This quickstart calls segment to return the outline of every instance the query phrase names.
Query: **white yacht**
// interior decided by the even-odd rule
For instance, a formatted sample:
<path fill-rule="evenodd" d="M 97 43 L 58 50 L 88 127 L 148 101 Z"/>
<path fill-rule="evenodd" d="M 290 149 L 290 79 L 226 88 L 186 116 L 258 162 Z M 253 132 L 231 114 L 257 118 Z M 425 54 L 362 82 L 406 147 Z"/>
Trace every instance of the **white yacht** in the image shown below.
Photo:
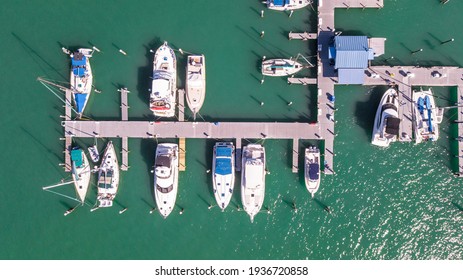
<path fill-rule="evenodd" d="M 397 91 L 393 88 L 389 88 L 384 94 L 382 98 L 378 107 L 374 121 L 373 131 L 372 136 L 372 144 L 383 147 L 388 147 L 391 142 L 397 141 L 399 133 L 400 120 L 398 117 L 398 109 L 399 105 Z"/>
<path fill-rule="evenodd" d="M 98 191 L 97 198 L 98 202 L 98 207 L 110 207 L 113 205 L 113 201 L 116 196 L 118 190 L 119 182 L 119 174 L 120 176 L 118 160 L 115 149 L 111 141 L 109 141 L 105 150 L 99 170 L 98 177 L 98 186 L 97 184 Z"/>
<path fill-rule="evenodd" d="M 154 180 L 154 190 L 156 203 L 160 214 L 165 218 L 170 214 L 175 207 L 175 205 L 178 189 L 178 144 L 162 143 L 157 146 L 155 157 Z"/>
<path fill-rule="evenodd" d="M 189 55 L 187 61 L 186 84 L 186 97 L 187 103 L 190 109 L 193 113 L 193 119 L 196 119 L 196 114 L 198 113 L 204 102 L 205 97 L 206 83 L 206 72 L 205 59 L 204 55 Z"/>
<path fill-rule="evenodd" d="M 92 49 L 80 48 L 74 53 L 70 54 L 71 60 L 70 85 L 73 94 L 72 94 L 76 107 L 77 114 L 81 117 L 85 108 L 91 93 L 92 89 L 93 81 L 93 77 L 91 68 L 89 60 L 92 57 L 93 51 Z"/>
<path fill-rule="evenodd" d="M 249 144 L 243 148 L 242 155 L 241 187 L 241 195 L 243 207 L 250 217 L 252 223 L 255 216 L 260 210 L 264 201 L 265 189 L 265 177 L 266 173 L 265 154 L 265 148 L 258 144 Z"/>
<path fill-rule="evenodd" d="M 76 147 L 71 150 L 72 174 L 72 176 L 76 192 L 78 197 L 83 204 L 85 203 L 85 199 L 88 189 L 90 181 L 91 175 L 91 170 L 89 162 L 86 155 L 82 149 Z"/>
<path fill-rule="evenodd" d="M 266 0 L 267 7 L 270 9 L 281 11 L 292 10 L 303 8 L 307 6 L 313 2 L 312 0 Z"/>
<path fill-rule="evenodd" d="M 154 56 L 152 86 L 150 97 L 150 109 L 154 114 L 155 116 L 164 117 L 173 117 L 175 114 L 177 88 L 176 83 L 176 57 L 173 49 L 168 46 L 166 41 L 162 46 L 157 49 Z"/>
<path fill-rule="evenodd" d="M 413 91 L 412 99 L 414 104 L 413 109 L 415 141 L 418 143 L 429 140 L 434 141 L 438 140 L 439 136 L 438 125 L 442 120 L 442 116 L 443 110 L 439 110 L 435 105 L 434 97 L 430 89 L 426 91 L 421 90 L 419 91 Z"/>
<path fill-rule="evenodd" d="M 229 142 L 219 142 L 215 144 L 213 152 L 213 163 L 212 170 L 213 188 L 215 197 L 218 205 L 223 211 L 228 205 L 231 199 L 233 193 L 235 177 L 235 149 L 233 143 Z"/>
<path fill-rule="evenodd" d="M 320 152 L 318 148 L 314 147 L 310 147 L 305 149 L 305 176 L 305 183 L 306 187 L 309 192 L 314 198 L 314 194 L 318 191 L 320 183 Z"/>
<path fill-rule="evenodd" d="M 298 72 L 304 68 L 304 67 L 301 63 L 294 60 L 288 59 L 268 59 L 262 61 L 261 72 L 262 70 L 262 75 L 269 76 L 287 76 L 292 75 Z"/>

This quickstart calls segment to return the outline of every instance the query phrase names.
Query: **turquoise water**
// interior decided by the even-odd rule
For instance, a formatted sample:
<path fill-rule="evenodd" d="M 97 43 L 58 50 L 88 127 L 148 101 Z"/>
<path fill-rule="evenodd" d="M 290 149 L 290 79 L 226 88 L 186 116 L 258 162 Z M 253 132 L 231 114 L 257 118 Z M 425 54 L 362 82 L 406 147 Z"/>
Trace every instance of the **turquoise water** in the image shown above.
<path fill-rule="evenodd" d="M 268 174 L 265 204 L 272 214 L 260 213 L 251 225 L 245 212 L 235 210 L 240 203 L 239 191 L 235 192 L 230 205 L 223 214 L 215 207 L 208 211 L 208 205 L 214 202 L 210 174 L 213 140 L 187 139 L 187 170 L 181 173 L 176 210 L 165 220 L 149 211 L 154 205 L 151 170 L 156 142 L 149 139 L 129 139 L 129 171 L 123 173 L 115 207 L 89 212 L 95 200 L 95 188 L 88 195 L 88 204 L 65 217 L 62 213 L 76 205 L 74 201 L 43 191 L 42 187 L 69 177 L 58 164 L 63 161 L 60 118 L 63 113 L 62 102 L 35 80 L 40 76 L 63 82 L 68 80 L 69 58 L 60 51 L 62 46 L 69 48 L 96 46 L 103 51 L 92 58 L 95 86 L 104 92 L 92 96 L 87 108 L 89 118 L 104 120 L 120 120 L 118 87 L 129 87 L 130 120 L 154 119 L 147 107 L 152 57 L 149 51 L 167 40 L 174 48 L 207 55 L 207 97 L 200 114 L 205 120 L 316 121 L 316 87 L 287 86 L 283 78 L 268 79 L 261 85 L 258 64 L 261 57 L 294 56 L 301 53 L 309 57 L 315 54 L 316 42 L 287 41 L 287 31 L 316 31 L 316 14 L 310 9 L 295 12 L 290 19 L 287 14 L 267 11 L 262 19 L 259 11 L 266 8 L 258 1 L 83 1 L 69 3 L 58 1 L 4 1 L 0 11 L 1 61 L 0 105 L 2 110 L 0 146 L 2 150 L 0 196 L 1 203 L 0 258 L 5 259 L 463 259 L 462 211 L 463 207 L 462 182 L 451 174 L 456 169 L 455 108 L 446 112 L 439 141 L 417 146 L 411 143 L 396 143 L 386 150 L 370 146 L 371 129 L 376 108 L 384 87 L 336 86 L 337 119 L 335 147 L 335 176 L 322 176 L 322 185 L 314 200 L 310 199 L 303 183 L 302 174 L 291 174 L 291 141 L 266 140 Z M 382 10 L 336 10 L 336 28 L 346 34 L 364 34 L 376 37 L 387 37 L 385 58 L 395 56 L 387 62 L 396 65 L 463 65 L 460 48 L 463 36 L 457 24 L 463 4 L 454 0 L 443 6 L 437 1 L 386 1 Z M 456 89 L 434 87 L 438 105 L 447 107 L 456 101 Z M 185 56 L 178 54 L 179 88 L 184 85 Z M 69 196 L 74 196 L 72 186 L 64 186 L 54 190 Z M 89 145 L 93 140 L 77 139 L 76 144 Z M 410 52 L 420 47 L 425 50 L 411 57 Z M 301 145 L 320 144 L 314 141 L 301 141 Z M 290 208 L 294 200 L 298 208 L 297 214 Z M 454 37 L 455 43 L 439 44 Z M 112 139 L 120 151 L 120 139 Z M 119 49 L 125 50 L 128 56 L 120 55 Z M 322 209 L 330 206 L 331 215 Z M 100 149 L 108 139 L 99 141 Z M 118 214 L 126 206 L 128 212 Z M 264 30 L 264 39 L 258 36 Z"/>

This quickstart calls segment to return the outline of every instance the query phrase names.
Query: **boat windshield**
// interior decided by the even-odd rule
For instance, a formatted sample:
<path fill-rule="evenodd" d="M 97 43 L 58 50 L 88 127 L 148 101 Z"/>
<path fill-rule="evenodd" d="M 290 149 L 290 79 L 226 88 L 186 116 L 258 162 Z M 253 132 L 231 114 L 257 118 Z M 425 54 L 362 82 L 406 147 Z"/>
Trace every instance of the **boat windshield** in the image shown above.
<path fill-rule="evenodd" d="M 166 193 L 168 193 L 172 191 L 173 189 L 173 184 L 171 185 L 167 186 L 169 187 L 164 188 L 158 185 L 156 185 L 156 187 L 157 191 L 158 191 L 165 194 Z"/>

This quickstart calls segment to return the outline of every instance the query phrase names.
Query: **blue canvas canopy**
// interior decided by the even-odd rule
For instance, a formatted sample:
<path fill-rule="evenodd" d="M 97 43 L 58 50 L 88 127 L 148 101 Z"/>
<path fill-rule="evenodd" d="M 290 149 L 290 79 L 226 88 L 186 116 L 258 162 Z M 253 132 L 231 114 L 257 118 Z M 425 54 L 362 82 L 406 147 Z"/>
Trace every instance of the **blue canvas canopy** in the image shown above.
<path fill-rule="evenodd" d="M 78 148 L 76 149 L 71 150 L 71 159 L 75 164 L 78 167 L 82 166 L 83 162 L 82 154 L 82 150 Z"/>
<path fill-rule="evenodd" d="M 215 171 L 216 174 L 223 175 L 228 175 L 232 173 L 232 168 L 231 159 L 229 158 L 216 158 Z"/>
<path fill-rule="evenodd" d="M 72 66 L 85 66 L 86 64 L 86 56 L 82 55 L 75 54 L 74 57 L 71 58 L 72 64 Z"/>
<path fill-rule="evenodd" d="M 81 77 L 83 77 L 85 74 L 85 68 L 73 68 L 73 71 L 74 75 Z"/>
<path fill-rule="evenodd" d="M 275 6 L 283 6 L 290 3 L 288 2 L 291 0 L 274 0 L 273 3 Z"/>
<path fill-rule="evenodd" d="M 319 171 L 320 169 L 319 164 L 315 163 L 313 164 L 309 164 L 309 178 L 312 180 L 318 180 L 319 178 Z"/>
<path fill-rule="evenodd" d="M 74 97 L 76 105 L 76 109 L 78 113 L 82 113 L 84 109 L 85 103 L 88 96 L 88 94 L 76 93 L 75 92 Z"/>
<path fill-rule="evenodd" d="M 219 157 L 231 157 L 232 155 L 232 148 L 226 147 L 217 147 L 216 150 L 216 156 Z"/>

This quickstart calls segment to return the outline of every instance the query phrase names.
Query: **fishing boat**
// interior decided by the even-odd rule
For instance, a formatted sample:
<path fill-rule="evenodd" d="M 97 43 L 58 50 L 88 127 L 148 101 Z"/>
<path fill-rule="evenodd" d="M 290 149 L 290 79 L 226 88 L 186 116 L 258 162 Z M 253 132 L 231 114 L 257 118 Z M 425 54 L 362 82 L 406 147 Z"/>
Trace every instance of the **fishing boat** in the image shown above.
<path fill-rule="evenodd" d="M 187 60 L 186 87 L 186 97 L 187 103 L 190 109 L 193 113 L 193 119 L 196 119 L 196 114 L 198 113 L 204 102 L 205 96 L 206 84 L 205 59 L 204 55 L 190 55 Z"/>
<path fill-rule="evenodd" d="M 434 141 L 438 140 L 439 136 L 438 125 L 442 120 L 443 110 L 439 110 L 435 105 L 434 97 L 430 89 L 426 91 L 422 90 L 418 91 L 413 91 L 412 99 L 414 104 L 413 109 L 414 126 L 415 140 L 416 143 L 420 143 L 424 141 Z"/>
<path fill-rule="evenodd" d="M 223 211 L 228 205 L 231 199 L 233 192 L 235 177 L 235 149 L 232 142 L 219 142 L 215 144 L 213 151 L 213 163 L 212 170 L 213 188 L 215 197 L 218 205 Z"/>
<path fill-rule="evenodd" d="M 393 88 L 389 88 L 384 94 L 377 109 L 375 117 L 374 122 L 372 137 L 372 144 L 377 146 L 384 147 L 388 147 L 391 142 L 397 141 L 399 133 L 400 119 L 398 116 L 398 109 L 399 105 L 397 91 Z"/>
<path fill-rule="evenodd" d="M 241 195 L 243 207 L 248 214 L 252 223 L 255 216 L 260 210 L 264 201 L 265 189 L 265 177 L 266 173 L 265 166 L 265 148 L 259 144 L 249 144 L 243 148 L 242 155 L 241 187 Z"/>
<path fill-rule="evenodd" d="M 152 88 L 150 96 L 150 109 L 155 116 L 164 117 L 172 117 L 175 115 L 176 99 L 176 93 L 177 89 L 176 84 L 176 57 L 173 49 L 168 46 L 167 42 L 164 42 L 164 44 L 158 48 L 154 55 L 152 84 Z"/>
<path fill-rule="evenodd" d="M 113 205 L 113 201 L 117 193 L 119 184 L 119 166 L 117 157 L 115 149 L 111 140 L 107 145 L 106 149 L 103 155 L 101 164 L 99 169 L 98 178 L 98 192 L 97 197 L 98 203 L 98 207 L 110 207 Z"/>
<path fill-rule="evenodd" d="M 292 75 L 296 73 L 305 68 L 301 63 L 291 59 L 284 59 L 278 58 L 280 59 L 271 59 L 263 60 L 261 68 L 262 72 L 262 75 L 269 76 L 285 76 Z"/>
<path fill-rule="evenodd" d="M 75 146 L 71 151 L 72 175 L 73 180 L 77 195 L 81 202 L 84 204 L 90 181 L 91 174 L 91 170 L 90 165 L 86 156 L 83 150 Z"/>
<path fill-rule="evenodd" d="M 304 171 L 305 177 L 305 184 L 307 189 L 311 194 L 313 199 L 315 193 L 318 191 L 320 183 L 320 152 L 318 148 L 314 147 L 310 147 L 305 149 L 305 173 Z"/>
<path fill-rule="evenodd" d="M 92 56 L 93 52 L 93 49 L 80 48 L 74 53 L 70 54 L 71 60 L 70 87 L 71 86 L 72 93 L 75 104 L 77 114 L 81 117 L 88 101 L 92 90 L 93 78 L 92 72 L 89 60 Z"/>
<path fill-rule="evenodd" d="M 165 218 L 170 214 L 175 207 L 176 198 L 178 190 L 178 145 L 170 143 L 163 143 L 157 145 L 155 157 L 154 180 L 154 190 L 156 203 L 160 214 Z"/>
<path fill-rule="evenodd" d="M 264 3 L 266 3 L 268 8 L 271 9 L 280 11 L 293 10 L 304 8 L 313 2 L 312 0 L 268 0 Z"/>

